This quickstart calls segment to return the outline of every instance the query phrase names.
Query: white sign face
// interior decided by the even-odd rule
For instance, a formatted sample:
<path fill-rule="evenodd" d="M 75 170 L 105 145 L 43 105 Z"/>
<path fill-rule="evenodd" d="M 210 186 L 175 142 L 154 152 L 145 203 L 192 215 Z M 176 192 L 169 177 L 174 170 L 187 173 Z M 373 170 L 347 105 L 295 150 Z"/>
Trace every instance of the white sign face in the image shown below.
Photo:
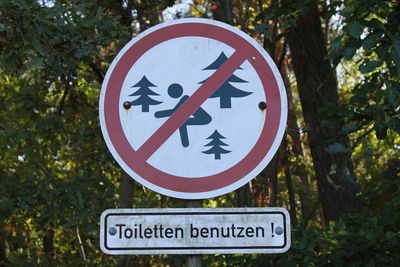
<path fill-rule="evenodd" d="M 100 244 L 102 252 L 110 254 L 212 254 L 253 253 L 284 253 L 290 248 L 291 241 L 290 228 L 290 218 L 286 209 L 280 208 L 238 208 L 212 209 L 194 208 L 192 209 L 112 209 L 104 211 L 100 220 Z"/>
<path fill-rule="evenodd" d="M 264 121 L 264 115 L 258 107 L 259 102 L 266 99 L 263 90 L 254 90 L 254 88 L 262 88 L 262 83 L 251 64 L 246 61 L 229 78 L 236 81 L 231 83 L 228 79 L 224 86 L 234 94 L 243 94 L 240 96 L 226 97 L 226 104 L 221 97 L 210 98 L 202 104 L 198 111 L 191 116 L 185 127 L 182 126 L 169 137 L 154 153 L 148 160 L 149 164 L 161 171 L 173 175 L 191 178 L 205 177 L 219 173 L 239 163 L 255 145 L 260 136 Z M 155 86 L 150 88 L 158 95 L 150 96 L 155 100 L 154 105 L 143 111 L 142 105 L 138 107 L 134 105 L 127 111 L 121 104 L 119 109 L 121 125 L 131 147 L 135 150 L 139 150 L 161 126 L 165 124 L 182 100 L 193 95 L 200 86 L 202 81 L 206 80 L 214 73 L 216 68 L 227 60 L 234 52 L 232 48 L 218 41 L 200 37 L 184 37 L 163 42 L 139 59 L 131 69 L 124 81 L 121 92 L 119 102 L 140 100 L 140 96 L 130 96 L 141 87 L 131 88 L 145 77 Z M 179 96 L 175 98 L 174 89 Z M 206 68 L 214 63 L 214 67 Z"/>
<path fill-rule="evenodd" d="M 286 93 L 279 72 L 271 59 L 259 44 L 249 36 L 229 25 L 205 19 L 182 19 L 177 21 L 160 24 L 139 35 L 124 47 L 110 66 L 103 84 L 100 100 L 100 121 L 104 137 L 113 156 L 125 171 L 136 180 L 155 191 L 173 197 L 191 199 L 207 198 L 227 193 L 247 183 L 264 169 L 277 150 L 285 129 L 287 113 Z"/>

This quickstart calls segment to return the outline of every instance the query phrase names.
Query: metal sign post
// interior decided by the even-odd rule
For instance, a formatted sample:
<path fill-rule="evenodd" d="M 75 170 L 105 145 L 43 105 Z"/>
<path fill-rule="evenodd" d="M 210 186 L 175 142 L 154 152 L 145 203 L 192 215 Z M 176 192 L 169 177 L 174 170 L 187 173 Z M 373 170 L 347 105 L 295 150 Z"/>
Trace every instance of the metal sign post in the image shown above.
<path fill-rule="evenodd" d="M 188 255 L 187 258 L 186 263 L 187 267 L 202 267 L 202 256 L 200 255 Z M 200 200 L 189 200 L 185 203 L 187 203 L 186 207 L 190 209 L 191 208 L 201 208 L 202 206 L 202 201 Z"/>

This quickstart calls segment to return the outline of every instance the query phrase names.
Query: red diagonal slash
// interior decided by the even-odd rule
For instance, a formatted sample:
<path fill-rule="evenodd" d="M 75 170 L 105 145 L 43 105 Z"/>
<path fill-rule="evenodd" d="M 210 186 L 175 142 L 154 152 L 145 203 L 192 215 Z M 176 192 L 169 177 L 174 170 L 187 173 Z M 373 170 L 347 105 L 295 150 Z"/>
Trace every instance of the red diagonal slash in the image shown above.
<path fill-rule="evenodd" d="M 212 23 L 194 22 L 177 22 L 177 23 L 160 28 L 141 36 L 123 51 L 112 65 L 111 71 L 107 73 L 100 100 L 100 117 L 103 134 L 110 150 L 114 157 L 124 170 L 140 182 L 157 192 L 176 197 L 194 198 L 192 193 L 196 193 L 196 197 L 206 198 L 229 192 L 253 178 L 270 160 L 271 156 L 275 153 L 283 135 L 284 126 L 282 112 L 286 106 L 282 93 L 284 89 L 280 87 L 279 80 L 271 68 L 268 58 L 264 53 L 260 52 L 262 48 L 249 37 L 245 37 L 234 29 L 229 30 L 224 26 Z M 177 130 L 230 76 L 246 59 L 250 63 L 262 83 L 262 92 L 269 101 L 266 110 L 262 113 L 263 124 L 261 133 L 255 144 L 245 156 L 236 164 L 219 172 L 204 176 L 188 177 L 168 173 L 150 164 L 149 159 Z M 174 114 L 140 147 L 135 151 L 126 136 L 121 123 L 120 112 L 121 91 L 125 80 L 129 72 L 142 56 L 161 43 L 181 37 L 193 37 L 208 38 L 225 44 L 236 51 Z"/>
<path fill-rule="evenodd" d="M 192 114 L 219 88 L 248 57 L 246 50 L 241 51 L 237 49 L 224 63 L 224 64 L 217 69 L 199 88 L 174 114 L 143 144 L 136 152 L 142 161 L 146 161 Z"/>

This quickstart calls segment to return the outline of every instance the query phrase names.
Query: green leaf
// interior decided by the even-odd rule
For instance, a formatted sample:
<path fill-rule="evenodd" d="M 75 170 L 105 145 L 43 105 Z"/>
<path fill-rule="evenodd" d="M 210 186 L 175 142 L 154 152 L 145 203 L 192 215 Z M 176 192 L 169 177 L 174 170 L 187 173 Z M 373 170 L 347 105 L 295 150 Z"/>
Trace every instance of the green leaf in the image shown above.
<path fill-rule="evenodd" d="M 354 183 L 355 181 L 353 174 L 352 174 L 348 168 L 345 168 L 344 171 L 344 177 L 345 181 L 346 181 L 350 183 Z"/>
<path fill-rule="evenodd" d="M 0 130 L 0 137 L 7 137 L 14 136 L 17 131 L 16 129 L 7 129 L 5 130 Z"/>
<path fill-rule="evenodd" d="M 356 48 L 354 47 L 345 47 L 344 50 L 344 57 L 349 60 L 353 57 L 356 52 Z"/>
<path fill-rule="evenodd" d="M 368 21 L 365 21 L 364 23 L 365 25 L 376 30 L 384 30 L 385 28 L 383 23 L 377 19 L 372 19 Z"/>
<path fill-rule="evenodd" d="M 367 158 L 371 158 L 373 155 L 373 153 L 370 147 L 368 147 L 365 151 L 365 157 Z"/>
<path fill-rule="evenodd" d="M 350 123 L 351 124 L 346 125 L 341 131 L 342 133 L 346 135 L 354 132 L 359 130 L 360 128 L 360 126 Z"/>
<path fill-rule="evenodd" d="M 78 191 L 77 194 L 78 204 L 80 208 L 83 208 L 84 206 L 84 202 L 81 192 Z"/>
<path fill-rule="evenodd" d="M 358 21 L 352 21 L 348 24 L 347 29 L 350 35 L 351 36 L 355 38 L 359 38 L 360 36 L 363 32 L 363 28 L 364 28 L 362 24 Z"/>
<path fill-rule="evenodd" d="M 322 119 L 321 122 L 322 126 L 330 128 L 335 128 L 340 127 L 340 123 L 337 120 L 333 119 Z"/>
<path fill-rule="evenodd" d="M 333 144 L 329 146 L 325 149 L 329 154 L 333 154 L 344 153 L 349 152 L 348 148 L 347 148 L 342 144 L 338 143 L 334 143 L 336 144 Z"/>
<path fill-rule="evenodd" d="M 332 164 L 330 167 L 330 172 L 327 174 L 332 175 L 336 174 L 337 170 L 337 165 L 336 164 Z"/>
<path fill-rule="evenodd" d="M 396 66 L 398 76 L 399 74 L 400 76 L 400 35 L 394 35 L 392 39 L 392 53 L 394 61 Z"/>
<path fill-rule="evenodd" d="M 331 42 L 331 48 L 335 51 L 340 51 L 338 50 L 342 49 L 341 37 L 339 37 L 335 39 Z"/>
<path fill-rule="evenodd" d="M 259 24 L 255 26 L 255 31 L 259 33 L 263 33 L 267 31 L 268 31 L 269 27 L 270 26 L 266 23 L 262 23 L 264 24 Z"/>
<path fill-rule="evenodd" d="M 334 187 L 335 190 L 339 190 L 340 188 L 340 186 L 335 184 L 331 177 L 328 175 L 326 175 L 326 179 L 329 184 L 333 187 Z"/>
<path fill-rule="evenodd" d="M 341 10 L 341 15 L 345 17 L 350 16 L 352 13 L 353 15 L 353 13 L 355 9 L 354 4 L 353 6 L 351 2 L 349 2 L 349 4 L 348 2 L 342 11 Z"/>
<path fill-rule="evenodd" d="M 399 134 L 400 134 L 400 119 L 395 117 L 391 119 L 390 119 L 388 123 L 388 127 Z"/>
<path fill-rule="evenodd" d="M 32 44 L 34 48 L 40 55 L 45 57 L 46 56 L 47 56 L 49 52 L 47 48 L 38 40 L 37 39 L 33 39 L 32 42 Z"/>
<path fill-rule="evenodd" d="M 376 46 L 382 36 L 382 33 L 378 32 L 380 33 L 374 33 L 370 34 L 362 41 L 362 45 L 364 49 L 364 50 L 369 51 Z"/>
<path fill-rule="evenodd" d="M 11 52 L 7 55 L 1 55 L 0 60 L 0 68 L 3 68 L 9 71 L 16 71 L 17 69 L 17 64 L 19 59 L 16 53 L 17 52 Z"/>
<path fill-rule="evenodd" d="M 374 127 L 376 133 L 376 137 L 379 139 L 385 139 L 387 135 L 387 131 L 388 127 L 385 123 L 379 120 L 375 122 Z"/>
<path fill-rule="evenodd" d="M 36 55 L 31 58 L 30 59 L 26 64 L 27 67 L 30 68 L 35 69 L 39 69 L 42 65 L 43 61 L 41 57 L 37 55 Z"/>
<path fill-rule="evenodd" d="M 382 62 L 381 61 L 373 60 L 371 61 L 367 61 L 360 65 L 359 69 L 362 74 L 367 73 L 372 71 L 380 66 Z"/>

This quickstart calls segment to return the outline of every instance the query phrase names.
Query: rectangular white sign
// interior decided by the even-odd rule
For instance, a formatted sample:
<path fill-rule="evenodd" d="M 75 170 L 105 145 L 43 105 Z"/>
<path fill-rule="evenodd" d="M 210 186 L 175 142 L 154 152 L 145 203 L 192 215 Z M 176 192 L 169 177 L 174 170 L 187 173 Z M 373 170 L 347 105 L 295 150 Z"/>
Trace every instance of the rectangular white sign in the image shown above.
<path fill-rule="evenodd" d="M 291 241 L 290 228 L 290 218 L 286 209 L 282 208 L 219 208 L 215 209 L 195 208 L 185 209 L 110 209 L 103 212 L 101 216 L 100 227 L 100 244 L 103 252 L 109 254 L 220 254 L 243 253 L 284 253 L 290 248 Z"/>

